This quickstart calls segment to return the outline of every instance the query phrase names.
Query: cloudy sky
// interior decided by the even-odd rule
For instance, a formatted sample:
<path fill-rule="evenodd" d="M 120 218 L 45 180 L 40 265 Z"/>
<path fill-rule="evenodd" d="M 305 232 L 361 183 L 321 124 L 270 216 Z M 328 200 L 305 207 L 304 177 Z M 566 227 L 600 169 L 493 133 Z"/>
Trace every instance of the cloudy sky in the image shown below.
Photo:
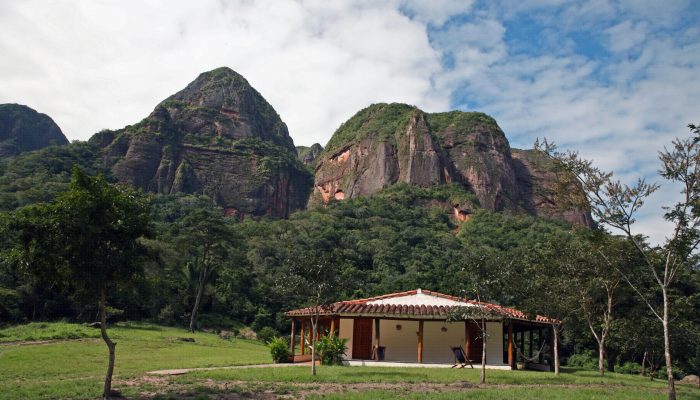
<path fill-rule="evenodd" d="M 547 137 L 565 148 L 576 149 L 625 181 L 641 175 L 658 181 L 656 152 L 676 136 L 687 135 L 687 123 L 700 121 L 700 0 L 647 0 L 493 0 L 295 1 L 291 0 L 107 1 L 0 1 L 0 102 L 24 103 L 54 118 L 70 140 L 84 140 L 103 128 L 117 129 L 146 117 L 158 102 L 185 86 L 201 72 L 225 65 L 244 75 L 280 113 L 297 145 L 325 144 L 339 124 L 372 102 L 406 102 L 430 112 L 454 109 L 484 111 L 495 117 L 514 147 L 529 148 L 536 137 Z M 657 217 L 661 205 L 675 199 L 675 189 L 666 184 L 646 207 L 637 227 L 657 241 L 663 239 L 664 227 Z"/>

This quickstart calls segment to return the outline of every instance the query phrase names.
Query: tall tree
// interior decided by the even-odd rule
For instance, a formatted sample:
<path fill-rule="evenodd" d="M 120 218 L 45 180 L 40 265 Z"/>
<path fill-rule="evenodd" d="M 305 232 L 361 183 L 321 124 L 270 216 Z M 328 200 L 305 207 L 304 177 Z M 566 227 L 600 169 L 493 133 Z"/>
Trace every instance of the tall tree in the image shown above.
<path fill-rule="evenodd" d="M 327 310 L 333 302 L 338 300 L 338 295 L 349 279 L 342 274 L 344 263 L 335 249 L 327 249 L 314 242 L 309 238 L 308 233 L 297 232 L 301 234 L 293 238 L 287 249 L 287 257 L 284 262 L 282 277 L 277 285 L 285 295 L 295 298 L 301 305 L 309 308 L 312 314 L 311 319 L 312 330 L 311 337 L 311 369 L 312 375 L 316 375 L 316 339 L 318 335 L 318 323 L 320 315 Z"/>
<path fill-rule="evenodd" d="M 85 302 L 97 305 L 102 338 L 107 346 L 109 354 L 108 366 L 103 389 L 103 398 L 109 398 L 113 393 L 111 387 L 114 367 L 116 343 L 111 340 L 108 334 L 106 309 L 109 299 L 117 289 L 131 283 L 141 271 L 141 260 L 148 254 L 138 239 L 149 234 L 150 219 L 146 199 L 132 189 L 112 185 L 106 182 L 103 176 L 90 177 L 74 166 L 69 190 L 58 195 L 54 203 L 32 205 L 19 210 L 10 216 L 9 229 L 15 234 L 17 239 L 10 254 L 11 259 L 43 281 L 76 288 L 76 295 Z"/>
<path fill-rule="evenodd" d="M 628 241 L 618 237 L 614 237 L 600 230 L 590 232 L 580 232 L 576 241 L 571 244 L 577 246 L 579 250 L 568 253 L 575 258 L 568 262 L 569 266 L 567 274 L 578 290 L 573 291 L 578 297 L 581 313 L 589 330 L 598 345 L 598 366 L 601 377 L 605 372 L 605 360 L 607 356 L 606 346 L 607 340 L 613 327 L 615 307 L 621 284 L 624 285 L 622 274 L 630 270 L 632 263 L 638 261 L 633 257 L 635 250 L 630 247 Z"/>
<path fill-rule="evenodd" d="M 517 288 L 521 293 L 520 307 L 532 314 L 539 314 L 549 317 L 548 322 L 552 328 L 553 342 L 552 351 L 554 372 L 557 377 L 560 373 L 559 346 L 563 330 L 577 305 L 577 297 L 572 289 L 572 283 L 568 274 L 571 267 L 570 262 L 578 250 L 572 246 L 572 234 L 552 234 L 533 244 L 525 251 L 519 254 L 518 263 L 519 267 L 506 276 L 508 284 L 503 285 Z"/>
<path fill-rule="evenodd" d="M 206 287 L 210 282 L 216 269 L 225 263 L 232 249 L 235 238 L 235 233 L 229 221 L 216 209 L 199 209 L 184 217 L 177 225 L 179 233 L 176 239 L 176 243 L 189 256 L 184 268 L 192 278 L 196 278 L 195 285 L 195 298 L 190 316 L 189 331 L 193 333 L 196 328 L 196 321 Z"/>
<path fill-rule="evenodd" d="M 666 148 L 658 154 L 663 168 L 658 173 L 669 182 L 680 186 L 681 199 L 675 204 L 665 207 L 663 217 L 674 225 L 664 244 L 658 249 L 648 248 L 632 229 L 635 220 L 646 199 L 660 187 L 656 184 L 651 184 L 642 179 L 630 186 L 613 179 L 613 175 L 594 166 L 592 161 L 581 158 L 576 152 L 558 152 L 555 146 L 547 141 L 535 143 L 535 148 L 557 160 L 577 178 L 586 194 L 592 214 L 598 222 L 624 233 L 641 255 L 662 296 L 661 304 L 657 305 L 648 293 L 643 293 L 630 277 L 625 275 L 625 279 L 660 322 L 664 335 L 664 354 L 668 384 L 668 399 L 675 400 L 676 394 L 671 356 L 670 326 L 672 319 L 671 300 L 669 293 L 681 269 L 690 267 L 694 261 L 692 256 L 700 243 L 700 128 L 689 125 L 694 138 L 678 139 L 673 140 L 670 149 Z"/>

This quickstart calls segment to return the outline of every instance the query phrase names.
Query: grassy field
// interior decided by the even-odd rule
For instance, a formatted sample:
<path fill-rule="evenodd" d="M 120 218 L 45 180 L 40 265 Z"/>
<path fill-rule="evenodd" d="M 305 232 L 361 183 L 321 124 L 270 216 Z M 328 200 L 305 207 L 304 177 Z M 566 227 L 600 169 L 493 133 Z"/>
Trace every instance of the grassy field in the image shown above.
<path fill-rule="evenodd" d="M 206 333 L 188 334 L 185 330 L 138 323 L 116 325 L 109 330 L 118 344 L 114 385 L 128 398 L 167 399 L 252 398 L 268 399 L 285 398 L 330 399 L 522 399 L 619 399 L 640 400 L 665 398 L 665 382 L 652 382 L 632 375 L 608 374 L 602 378 L 592 371 L 564 369 L 560 377 L 540 372 L 487 370 L 487 386 L 477 386 L 479 369 L 446 369 L 347 367 L 319 367 L 317 377 L 311 377 L 308 365 L 279 368 L 243 368 L 199 371 L 177 376 L 152 376 L 143 374 L 151 370 L 270 363 L 268 348 L 258 342 L 239 339 L 227 340 Z M 96 329 L 63 323 L 27 325 L 0 330 L 0 399 L 68 398 L 73 399 L 93 399 L 99 396 L 106 363 L 106 349 Z M 700 399 L 700 389 L 679 385 L 679 399 Z M 193 337 L 194 343 L 178 341 L 179 337 Z"/>
<path fill-rule="evenodd" d="M 99 330 L 74 324 L 52 323 L 48 324 L 33 324 L 0 330 L 0 342 L 10 342 L 0 344 L 0 399 L 57 398 L 95 398 L 99 396 L 106 369 L 107 346 L 99 338 Z M 127 323 L 109 328 L 110 335 L 117 344 L 116 353 L 115 379 L 119 381 L 142 376 L 145 371 L 160 369 L 267 363 L 271 362 L 268 348 L 259 342 L 240 339 L 224 340 L 213 334 L 203 333 L 188 334 L 185 330 L 146 324 Z M 35 344 L 11 342 L 39 339 L 52 341 Z M 195 338 L 195 343 L 177 341 L 181 337 Z"/>

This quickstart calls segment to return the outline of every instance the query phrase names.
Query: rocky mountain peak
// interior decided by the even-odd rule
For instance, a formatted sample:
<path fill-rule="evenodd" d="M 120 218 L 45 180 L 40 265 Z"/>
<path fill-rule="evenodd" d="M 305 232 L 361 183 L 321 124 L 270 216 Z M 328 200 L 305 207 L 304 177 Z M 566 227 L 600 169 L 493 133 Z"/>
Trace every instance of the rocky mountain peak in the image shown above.
<path fill-rule="evenodd" d="M 198 136 L 195 141 L 202 143 L 208 138 L 213 143 L 251 137 L 267 140 L 288 148 L 292 153 L 296 151 L 286 125 L 274 109 L 258 91 L 254 89 L 244 77 L 227 67 L 221 67 L 210 71 L 202 73 L 182 90 L 169 97 L 158 105 L 154 113 L 164 108 L 173 120 L 179 121 L 190 134 Z"/>
<path fill-rule="evenodd" d="M 207 194 L 229 214 L 244 215 L 266 215 L 285 217 L 294 210 L 305 206 L 311 184 L 311 175 L 297 158 L 297 153 L 286 126 L 272 106 L 241 75 L 226 67 L 203 73 L 183 89 L 158 104 L 150 115 L 140 122 L 117 131 L 103 131 L 92 137 L 91 142 L 102 147 L 103 160 L 118 179 L 149 191 L 166 194 L 182 192 Z"/>
<path fill-rule="evenodd" d="M 0 104 L 0 157 L 7 156 L 17 155 L 23 152 L 41 149 L 53 144 L 60 145 L 65 145 L 69 143 L 59 127 L 50 117 L 35 110 L 25 105 L 15 104 Z"/>

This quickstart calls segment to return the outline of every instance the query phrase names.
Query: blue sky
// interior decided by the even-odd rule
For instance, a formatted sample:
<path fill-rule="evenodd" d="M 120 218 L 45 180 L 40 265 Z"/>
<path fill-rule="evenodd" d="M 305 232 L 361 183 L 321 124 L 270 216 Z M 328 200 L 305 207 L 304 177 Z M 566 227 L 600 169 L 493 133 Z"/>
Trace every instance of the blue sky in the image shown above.
<path fill-rule="evenodd" d="M 86 139 L 102 128 L 118 128 L 141 120 L 160 101 L 185 86 L 201 72 L 225 65 L 244 75 L 280 113 L 297 145 L 325 144 L 339 124 L 372 102 L 406 102 L 432 112 L 454 109 L 483 111 L 495 117 L 514 147 L 529 148 L 536 137 L 546 137 L 563 147 L 577 150 L 626 182 L 641 175 L 657 181 L 657 151 L 677 136 L 687 135 L 687 123 L 700 123 L 700 1 L 600 0 L 506 0 L 482 1 L 462 0 L 315 1 L 279 0 L 126 1 L 108 0 L 86 2 L 55 0 L 0 1 L 0 102 L 24 103 L 53 117 L 70 139 Z M 676 199 L 675 189 L 666 184 L 645 208 L 645 214 L 638 222 L 639 230 L 660 242 L 666 228 L 658 217 L 660 206 Z"/>

